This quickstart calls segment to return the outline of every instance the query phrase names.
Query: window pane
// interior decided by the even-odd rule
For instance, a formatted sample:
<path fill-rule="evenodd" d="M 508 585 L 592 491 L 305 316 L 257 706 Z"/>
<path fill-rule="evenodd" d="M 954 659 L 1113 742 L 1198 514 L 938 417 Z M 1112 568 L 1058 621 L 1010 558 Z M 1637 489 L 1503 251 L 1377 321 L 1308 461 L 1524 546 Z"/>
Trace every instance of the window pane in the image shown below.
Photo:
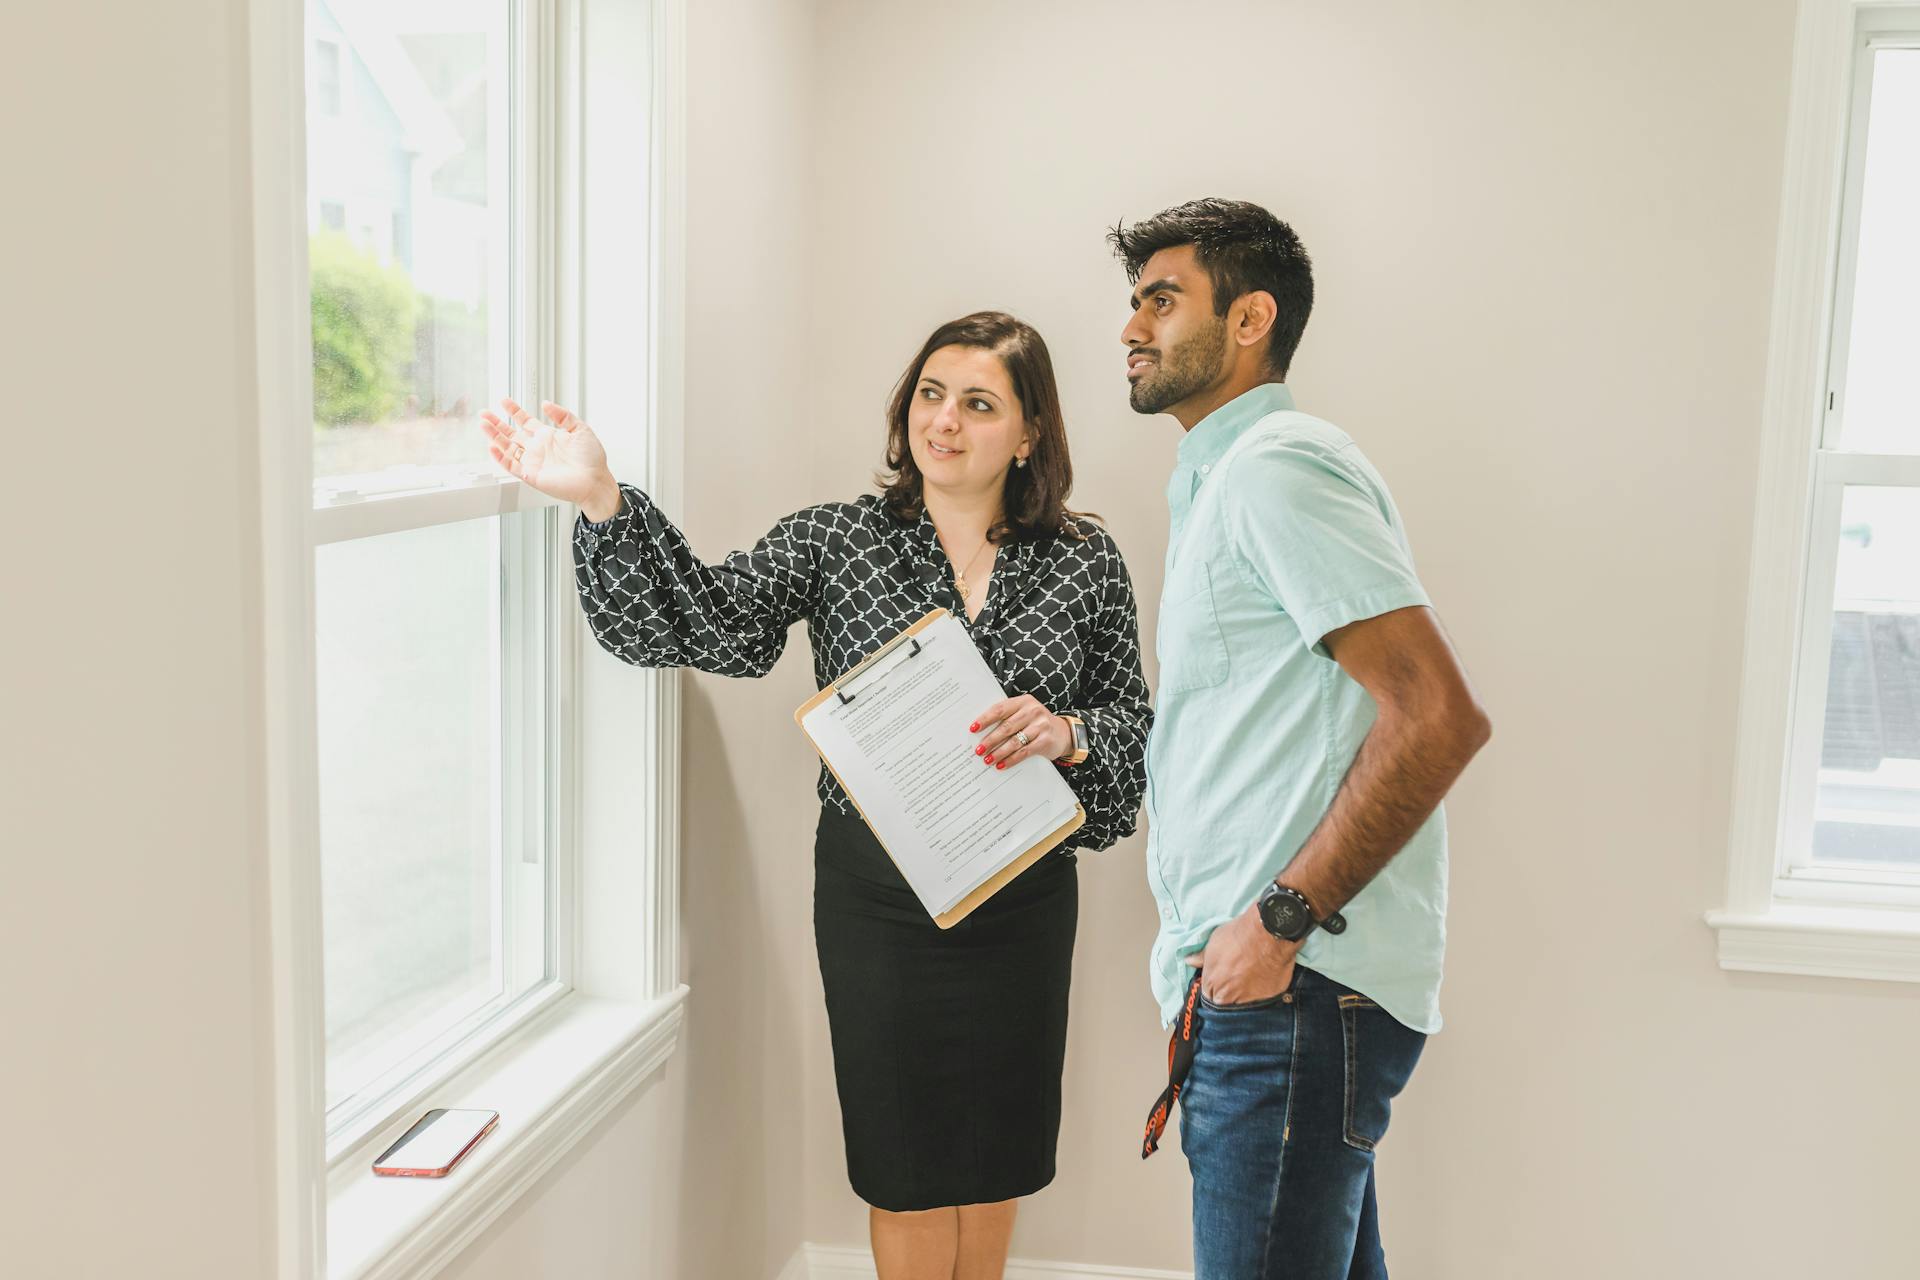
<path fill-rule="evenodd" d="M 1843 498 L 1826 715 L 1811 853 L 1816 860 L 1920 865 L 1920 489 L 1851 487 Z"/>
<path fill-rule="evenodd" d="M 307 0 L 307 24 L 314 51 L 308 88 L 308 194 L 314 351 L 314 472 L 317 482 L 404 466 L 457 464 L 482 469 L 485 459 L 473 415 L 507 384 L 509 281 L 506 0 L 424 4 L 398 0 Z"/>
<path fill-rule="evenodd" d="M 314 47 L 313 82 L 311 96 L 316 114 L 328 117 L 339 116 L 341 107 L 340 70 L 340 46 L 332 41 L 316 41 Z"/>
<path fill-rule="evenodd" d="M 501 694 L 500 521 L 473 521 L 324 546 L 315 555 L 328 1106 L 354 1092 L 505 992 L 499 766 Z"/>
<path fill-rule="evenodd" d="M 1920 290 L 1920 128 L 1920 49 L 1888 49 L 1875 52 L 1852 312 L 1847 348 L 1840 448 L 1858 451 L 1920 453 Z"/>

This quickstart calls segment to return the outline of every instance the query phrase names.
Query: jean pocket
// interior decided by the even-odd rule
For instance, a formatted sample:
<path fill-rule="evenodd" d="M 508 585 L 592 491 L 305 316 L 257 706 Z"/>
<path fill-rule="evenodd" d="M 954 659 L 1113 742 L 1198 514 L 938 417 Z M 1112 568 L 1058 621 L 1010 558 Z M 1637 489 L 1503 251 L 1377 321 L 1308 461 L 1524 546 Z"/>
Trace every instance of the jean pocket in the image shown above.
<path fill-rule="evenodd" d="M 1348 1145 L 1360 1150 L 1372 1152 L 1387 1130 L 1392 1100 L 1405 1087 L 1424 1044 L 1425 1036 L 1408 1028 L 1367 997 L 1352 993 L 1339 995 L 1338 1004 L 1344 1040 L 1345 1077 L 1344 1140 Z"/>
<path fill-rule="evenodd" d="M 1293 1004 L 1306 970 L 1304 966 L 1295 964 L 1286 987 L 1272 996 L 1244 1002 L 1217 1003 L 1208 998 L 1203 991 L 1200 996 L 1200 1002 L 1203 1007 L 1215 1012 L 1231 1012 L 1257 1010 Z"/>
<path fill-rule="evenodd" d="M 1160 660 L 1160 691 L 1213 687 L 1226 681 L 1229 671 L 1228 654 L 1214 604 L 1210 565 L 1201 561 L 1177 597 L 1163 599 L 1159 615 L 1156 649 Z"/>
<path fill-rule="evenodd" d="M 1292 1003 L 1292 991 L 1283 991 L 1272 996 L 1252 1001 L 1228 1003 L 1224 1004 L 1217 1003 L 1202 994 L 1200 1000 L 1201 1006 L 1209 1012 L 1226 1013 L 1261 1010 Z"/>

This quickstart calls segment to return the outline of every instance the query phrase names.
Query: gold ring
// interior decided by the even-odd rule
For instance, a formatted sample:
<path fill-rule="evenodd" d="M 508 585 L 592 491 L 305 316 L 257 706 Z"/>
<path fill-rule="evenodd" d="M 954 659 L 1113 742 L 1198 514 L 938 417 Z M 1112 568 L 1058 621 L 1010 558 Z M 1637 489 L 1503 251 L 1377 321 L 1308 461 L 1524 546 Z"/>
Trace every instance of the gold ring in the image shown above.
<path fill-rule="evenodd" d="M 1030 740 L 1023 732 L 1017 731 L 1015 736 L 1020 746 L 1025 747 L 1030 745 Z"/>

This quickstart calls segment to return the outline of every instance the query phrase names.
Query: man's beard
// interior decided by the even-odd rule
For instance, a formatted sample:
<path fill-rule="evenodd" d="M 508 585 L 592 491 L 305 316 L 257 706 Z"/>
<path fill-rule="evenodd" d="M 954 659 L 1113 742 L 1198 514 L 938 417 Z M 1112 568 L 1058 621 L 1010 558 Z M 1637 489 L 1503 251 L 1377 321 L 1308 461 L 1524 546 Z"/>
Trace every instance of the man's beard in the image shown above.
<path fill-rule="evenodd" d="M 1159 413 L 1205 390 L 1218 379 L 1223 364 L 1227 338 L 1225 317 L 1214 317 L 1205 328 L 1165 351 L 1149 372 L 1134 380 L 1130 387 L 1130 405 L 1138 414 Z"/>

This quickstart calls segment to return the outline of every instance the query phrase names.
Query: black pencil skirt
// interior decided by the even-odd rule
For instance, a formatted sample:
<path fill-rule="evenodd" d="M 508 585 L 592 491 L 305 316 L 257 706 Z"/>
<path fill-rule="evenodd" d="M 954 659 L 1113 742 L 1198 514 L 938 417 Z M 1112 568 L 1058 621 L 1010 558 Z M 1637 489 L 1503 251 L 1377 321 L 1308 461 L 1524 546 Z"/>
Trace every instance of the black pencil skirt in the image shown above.
<path fill-rule="evenodd" d="M 868 1205 L 895 1212 L 994 1202 L 1032 1194 L 1054 1177 L 1072 954 L 1077 920 L 1077 870 L 1070 854 L 1048 854 L 951 930 L 937 927 L 864 822 L 823 808 L 817 832 L 814 914 L 851 1186 Z"/>

